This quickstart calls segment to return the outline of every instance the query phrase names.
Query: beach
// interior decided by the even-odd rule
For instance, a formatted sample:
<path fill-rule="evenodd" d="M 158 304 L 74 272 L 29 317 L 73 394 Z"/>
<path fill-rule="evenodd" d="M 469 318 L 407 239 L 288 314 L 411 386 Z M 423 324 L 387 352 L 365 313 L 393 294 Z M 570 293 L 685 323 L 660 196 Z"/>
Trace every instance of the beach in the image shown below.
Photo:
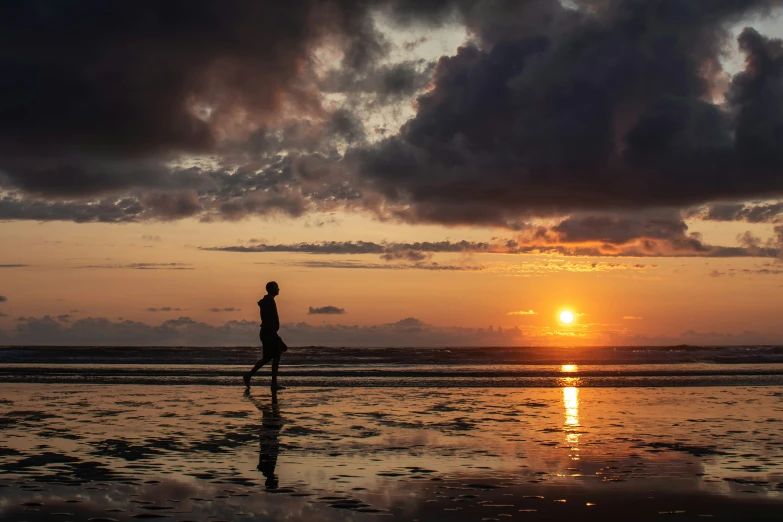
<path fill-rule="evenodd" d="M 0 0 L 0 522 L 244 522 L 502 522 L 622 522 L 675 521 L 783 522 L 783 0 Z"/>
<path fill-rule="evenodd" d="M 360 520 L 382 516 L 400 520 L 656 520 L 669 515 L 681 520 L 778 520 L 783 504 L 783 443 L 780 439 L 783 395 L 777 386 L 643 387 L 456 388 L 295 386 L 272 397 L 262 378 L 247 394 L 242 386 L 196 385 L 0 383 L 0 518 L 4 520 L 128 520 L 162 518 L 173 520 Z"/>

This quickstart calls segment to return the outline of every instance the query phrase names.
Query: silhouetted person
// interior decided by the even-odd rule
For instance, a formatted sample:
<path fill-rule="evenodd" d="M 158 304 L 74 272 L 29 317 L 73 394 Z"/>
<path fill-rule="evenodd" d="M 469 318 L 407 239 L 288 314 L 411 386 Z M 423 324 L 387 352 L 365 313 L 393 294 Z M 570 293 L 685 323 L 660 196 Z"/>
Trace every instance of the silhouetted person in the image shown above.
<path fill-rule="evenodd" d="M 267 489 L 277 489 L 278 485 L 278 479 L 275 473 L 278 457 L 280 450 L 279 434 L 283 424 L 278 405 L 277 393 L 273 390 L 271 404 L 267 405 L 262 405 L 249 394 L 249 390 L 246 390 L 245 394 L 262 413 L 262 425 L 259 432 L 259 462 L 257 468 L 265 478 L 265 485 Z"/>
<path fill-rule="evenodd" d="M 279 287 L 276 282 L 272 281 L 266 284 L 267 295 L 258 301 L 261 319 L 260 338 L 262 345 L 262 357 L 249 372 L 243 376 L 245 384 L 249 387 L 252 376 L 265 364 L 272 361 L 272 378 L 271 387 L 273 391 L 286 389 L 277 383 L 278 368 L 281 354 L 288 349 L 278 334 L 280 324 L 276 304 L 274 299 L 279 293 Z"/>

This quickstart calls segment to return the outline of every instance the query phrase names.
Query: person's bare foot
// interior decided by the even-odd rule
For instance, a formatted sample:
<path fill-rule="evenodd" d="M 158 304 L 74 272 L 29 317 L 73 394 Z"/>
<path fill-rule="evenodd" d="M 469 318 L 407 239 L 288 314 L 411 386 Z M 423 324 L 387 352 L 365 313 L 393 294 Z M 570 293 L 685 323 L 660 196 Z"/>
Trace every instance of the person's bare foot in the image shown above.
<path fill-rule="evenodd" d="M 249 374 L 244 374 L 243 377 L 244 382 L 247 388 L 251 387 L 250 386 L 250 378 L 251 378 Z"/>

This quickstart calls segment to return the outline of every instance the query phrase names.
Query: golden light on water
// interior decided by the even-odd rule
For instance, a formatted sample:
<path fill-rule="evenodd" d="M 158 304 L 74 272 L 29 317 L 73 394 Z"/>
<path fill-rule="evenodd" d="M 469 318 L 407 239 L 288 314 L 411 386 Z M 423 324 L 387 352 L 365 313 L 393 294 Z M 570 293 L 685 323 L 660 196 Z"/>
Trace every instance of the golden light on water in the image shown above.
<path fill-rule="evenodd" d="M 561 322 L 568 324 L 572 323 L 574 319 L 574 316 L 572 312 L 566 310 L 566 311 L 561 312 L 559 317 Z"/>
<path fill-rule="evenodd" d="M 579 406 L 578 395 L 579 389 L 575 387 L 563 388 L 563 402 L 565 410 L 565 422 L 566 426 L 579 426 L 578 410 Z"/>
<path fill-rule="evenodd" d="M 579 438 L 579 389 L 575 387 L 565 387 L 563 390 L 563 402 L 565 413 L 565 421 L 566 443 L 570 445 L 572 453 L 570 454 L 571 460 L 579 460 L 578 448 Z"/>
<path fill-rule="evenodd" d="M 561 367 L 561 372 L 568 373 L 577 372 L 578 370 L 578 366 L 574 364 L 563 364 Z"/>

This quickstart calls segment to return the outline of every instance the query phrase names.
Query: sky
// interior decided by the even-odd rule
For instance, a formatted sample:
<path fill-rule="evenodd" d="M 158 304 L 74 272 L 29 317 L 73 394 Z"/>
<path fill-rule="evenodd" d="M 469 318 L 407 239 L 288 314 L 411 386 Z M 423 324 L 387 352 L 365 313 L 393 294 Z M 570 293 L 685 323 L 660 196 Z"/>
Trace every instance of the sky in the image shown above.
<path fill-rule="evenodd" d="M 783 344 L 783 49 L 783 0 L 430 0 L 169 1 L 40 1 L 5 2 L 0 22 L 0 214 L 0 344 L 93 345 L 255 345 L 265 282 L 278 281 L 281 334 L 289 345 L 385 346 Z M 566 309 L 575 317 L 569 325 L 558 319 Z"/>

